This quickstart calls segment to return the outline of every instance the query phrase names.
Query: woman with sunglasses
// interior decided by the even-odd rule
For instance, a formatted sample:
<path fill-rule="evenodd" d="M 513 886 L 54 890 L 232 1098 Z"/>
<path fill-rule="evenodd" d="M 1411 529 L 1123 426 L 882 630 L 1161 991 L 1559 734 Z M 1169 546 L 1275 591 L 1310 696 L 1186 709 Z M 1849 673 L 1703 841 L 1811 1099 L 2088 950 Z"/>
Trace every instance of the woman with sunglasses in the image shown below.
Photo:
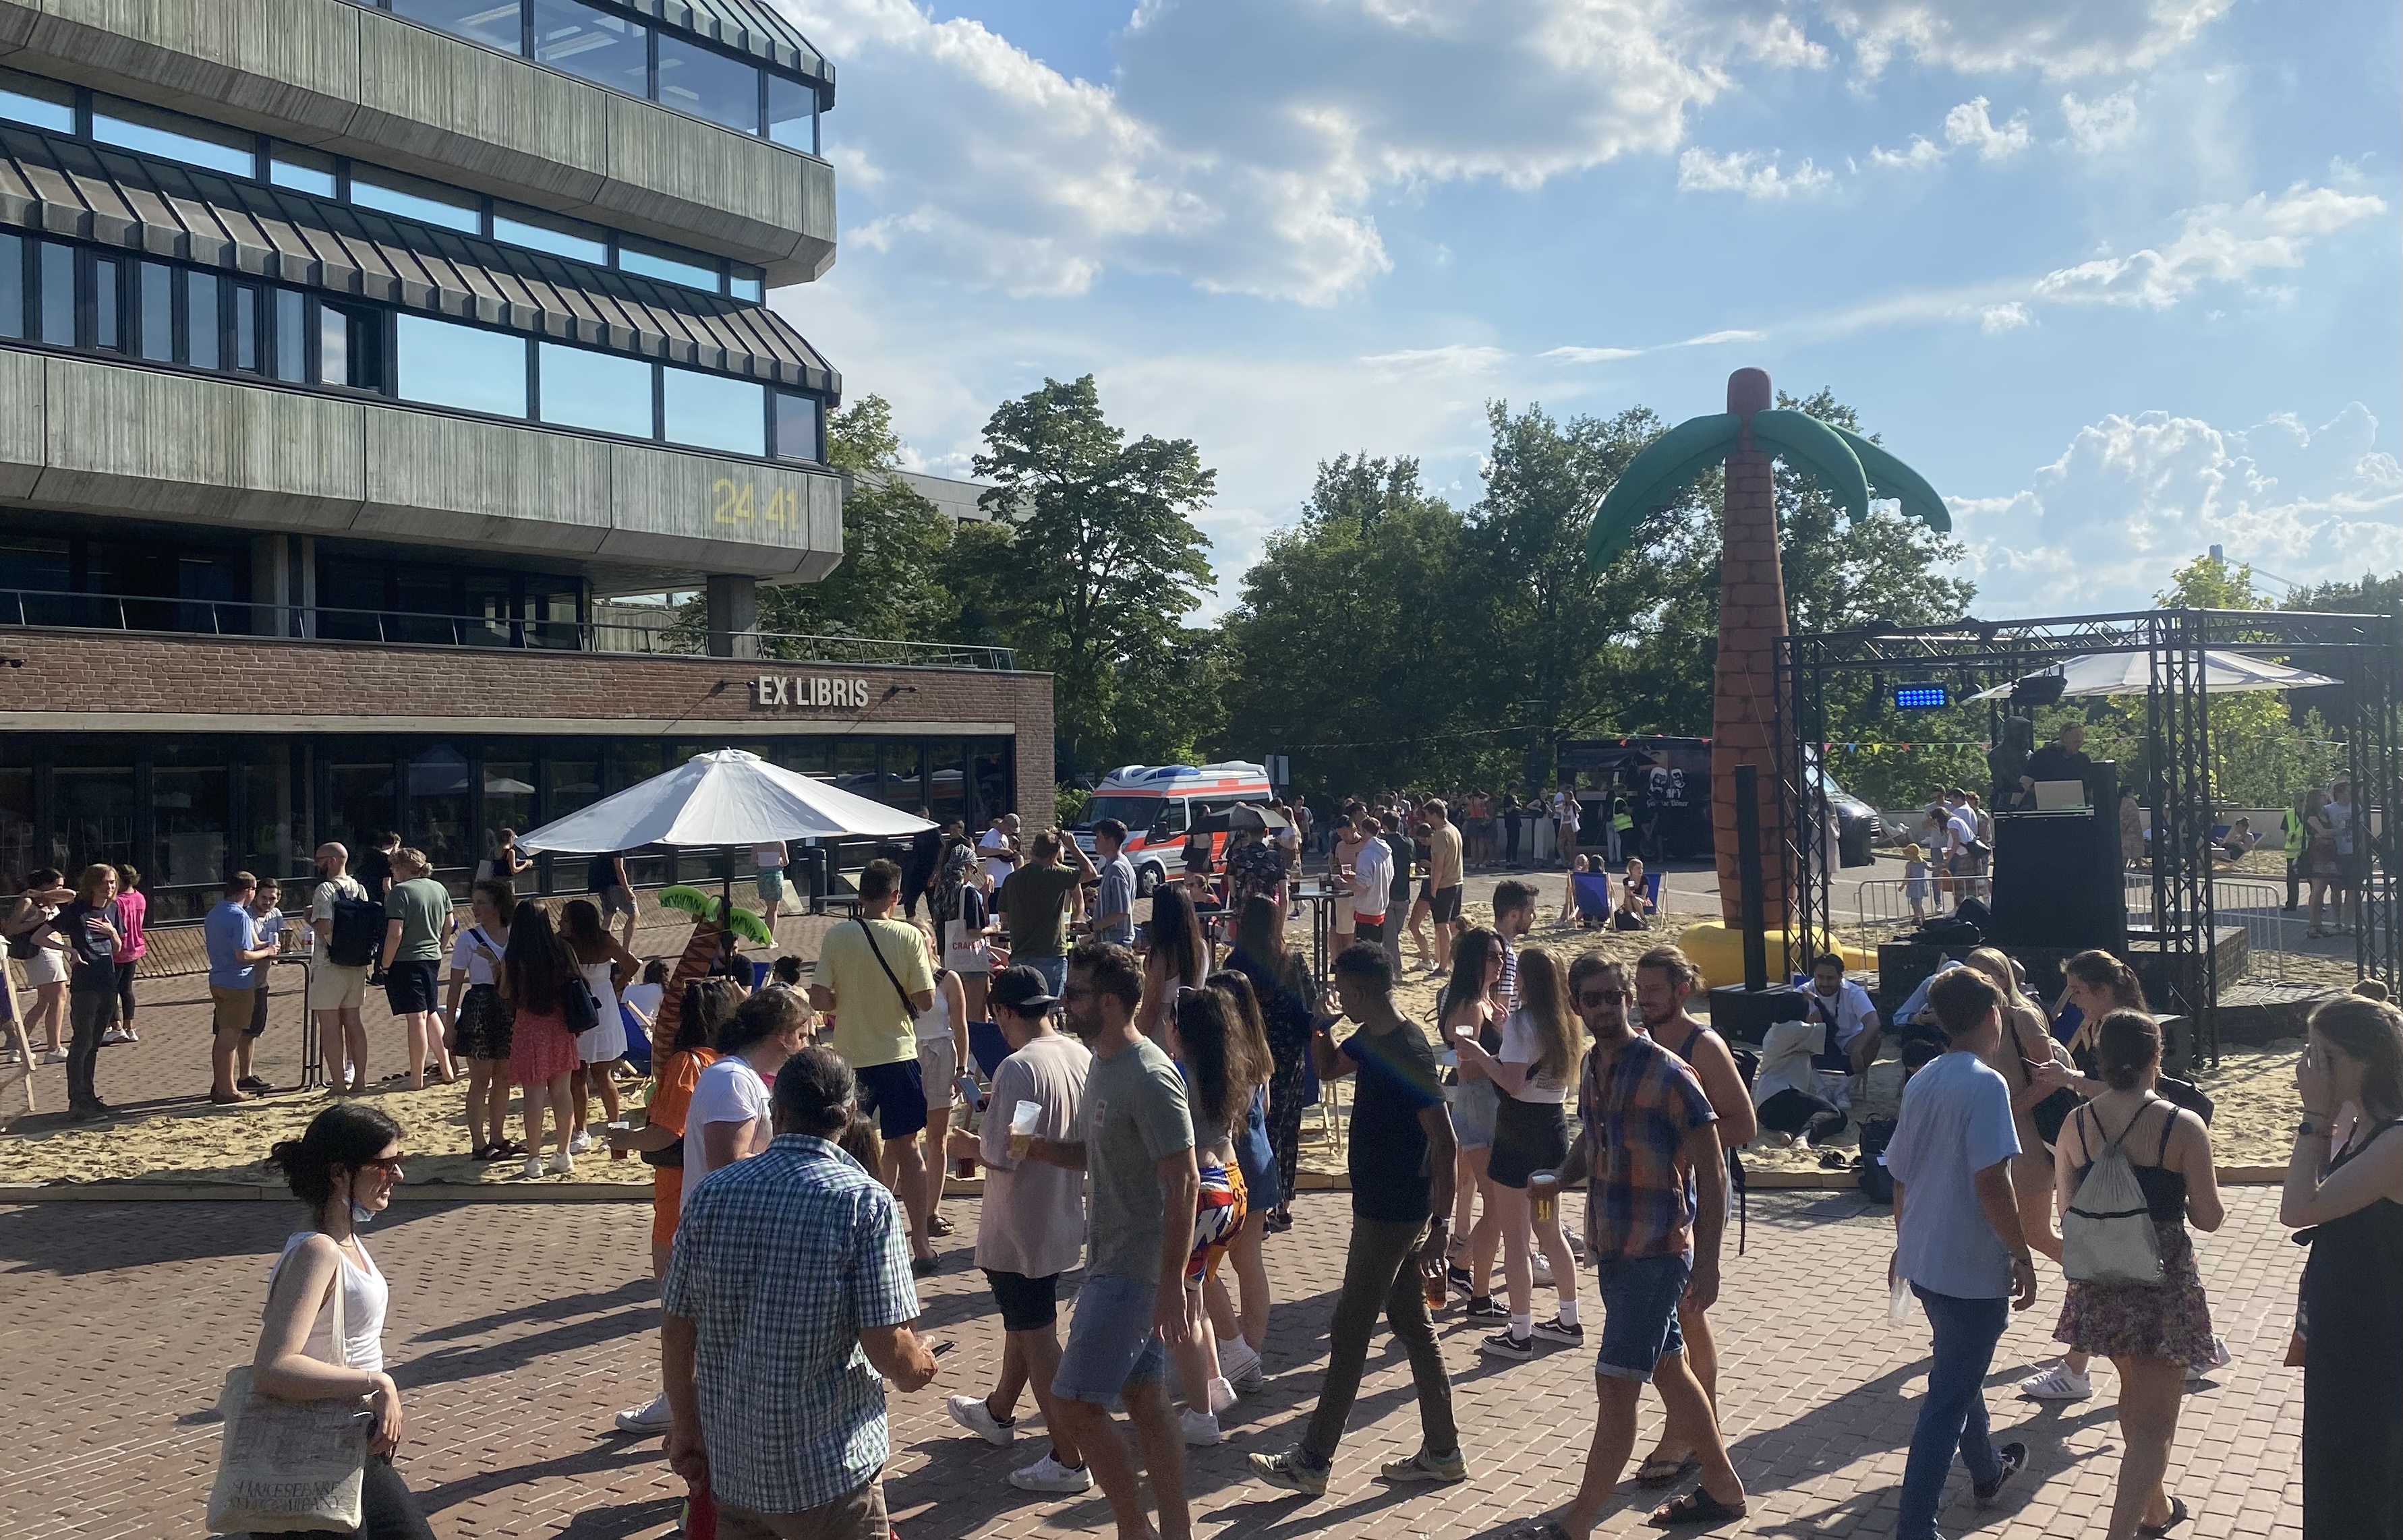
<path fill-rule="evenodd" d="M 375 1420 L 362 1487 L 362 1533 L 382 1540 L 433 1540 L 433 1532 L 391 1462 L 404 1432 L 399 1388 L 384 1367 L 381 1339 L 389 1297 L 389 1286 L 360 1242 L 356 1229 L 386 1208 L 402 1175 L 401 1129 L 386 1113 L 367 1103 L 342 1101 L 318 1113 L 300 1138 L 277 1143 L 268 1158 L 309 1213 L 308 1227 L 291 1236 L 271 1272 L 269 1300 L 253 1366 L 255 1388 L 265 1397 L 288 1401 L 358 1402 Z M 334 1290 L 340 1289 L 343 1340 L 333 1339 Z M 335 1540 L 337 1531 L 316 1531 L 295 1540 Z"/>

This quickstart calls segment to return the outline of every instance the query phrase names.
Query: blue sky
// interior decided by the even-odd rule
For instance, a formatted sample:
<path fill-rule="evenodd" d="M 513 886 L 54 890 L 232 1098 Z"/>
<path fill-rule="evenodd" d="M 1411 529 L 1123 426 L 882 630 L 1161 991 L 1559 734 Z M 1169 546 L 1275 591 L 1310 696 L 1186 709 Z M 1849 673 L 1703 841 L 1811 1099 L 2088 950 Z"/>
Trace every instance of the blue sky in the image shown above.
<path fill-rule="evenodd" d="M 1132 431 L 1193 437 L 1220 478 L 1207 529 L 1227 601 L 1267 532 L 1291 520 L 1319 461 L 1346 451 L 1419 456 L 1431 486 L 1473 503 L 1488 399 L 1600 415 L 1642 403 L 1673 419 L 1721 409 L 1728 371 L 1757 364 L 1797 393 L 1828 386 L 1952 501 L 1983 614 L 2015 617 L 2142 604 L 2210 543 L 2298 583 L 2403 566 L 2403 27 L 2391 3 L 2270 7 L 2254 0 L 779 0 L 840 66 L 840 99 L 823 132 L 839 173 L 842 254 L 828 278 L 774 298 L 861 393 L 882 393 L 924 468 L 963 475 L 991 407 L 1053 376 L 1097 373 L 1111 417 Z"/>

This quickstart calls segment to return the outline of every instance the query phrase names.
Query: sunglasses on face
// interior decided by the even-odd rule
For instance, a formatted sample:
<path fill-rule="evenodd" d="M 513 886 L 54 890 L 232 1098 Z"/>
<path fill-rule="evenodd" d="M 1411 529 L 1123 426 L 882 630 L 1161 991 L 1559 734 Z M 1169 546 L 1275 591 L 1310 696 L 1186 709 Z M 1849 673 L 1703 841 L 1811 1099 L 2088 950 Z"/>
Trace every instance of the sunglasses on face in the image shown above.
<path fill-rule="evenodd" d="M 1630 1000 L 1631 995 L 1625 991 L 1588 991 L 1578 993 L 1578 1002 L 1582 1006 L 1593 1007 L 1614 1003 L 1623 1005 Z"/>
<path fill-rule="evenodd" d="M 401 1176 L 405 1155 L 396 1155 L 393 1157 L 368 1159 L 360 1162 L 359 1169 L 362 1172 L 373 1171 L 390 1179 L 396 1180 Z"/>

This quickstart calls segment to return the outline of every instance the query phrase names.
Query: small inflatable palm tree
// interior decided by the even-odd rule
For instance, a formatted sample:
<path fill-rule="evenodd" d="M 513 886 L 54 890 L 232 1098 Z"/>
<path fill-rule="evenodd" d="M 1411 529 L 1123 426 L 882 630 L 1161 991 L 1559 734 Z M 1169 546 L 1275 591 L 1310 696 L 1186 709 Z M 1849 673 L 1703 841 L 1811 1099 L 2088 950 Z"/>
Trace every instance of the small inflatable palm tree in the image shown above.
<path fill-rule="evenodd" d="M 1589 562 L 1598 572 L 1620 553 L 1645 514 L 1677 503 L 1688 484 L 1715 464 L 1725 463 L 1720 604 L 1713 722 L 1713 829 L 1723 920 L 1731 927 L 1741 923 L 1740 877 L 1736 867 L 1734 768 L 1747 762 L 1759 768 L 1761 848 L 1771 861 L 1765 874 L 1767 926 L 1777 931 L 1788 923 L 1787 895 L 1775 853 L 1785 838 L 1775 784 L 1775 664 L 1777 641 L 1787 632 L 1771 463 L 1777 457 L 1808 471 L 1852 520 L 1865 519 L 1872 497 L 1899 500 L 1902 512 L 1944 534 L 1952 527 L 1944 502 L 1917 472 L 1862 436 L 1795 410 L 1776 409 L 1768 374 L 1747 368 L 1729 377 L 1727 413 L 1686 421 L 1663 434 L 1635 457 L 1599 507 L 1589 535 Z"/>

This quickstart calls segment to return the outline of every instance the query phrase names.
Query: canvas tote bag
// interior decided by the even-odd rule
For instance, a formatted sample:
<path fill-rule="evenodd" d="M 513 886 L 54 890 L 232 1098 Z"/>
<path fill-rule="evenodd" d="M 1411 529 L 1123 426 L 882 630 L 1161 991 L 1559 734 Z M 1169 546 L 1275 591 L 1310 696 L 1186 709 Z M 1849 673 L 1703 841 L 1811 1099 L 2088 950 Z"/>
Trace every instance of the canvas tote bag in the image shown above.
<path fill-rule="evenodd" d="M 228 1370 L 219 1401 L 222 1428 L 219 1463 L 207 1510 L 206 1528 L 210 1533 L 276 1533 L 321 1530 L 355 1531 L 363 1522 L 362 1482 L 374 1421 L 360 1400 L 282 1401 L 265 1395 L 256 1389 L 250 1364 Z M 332 1343 L 347 1367 L 342 1278 L 339 1263 L 329 1302 Z"/>

